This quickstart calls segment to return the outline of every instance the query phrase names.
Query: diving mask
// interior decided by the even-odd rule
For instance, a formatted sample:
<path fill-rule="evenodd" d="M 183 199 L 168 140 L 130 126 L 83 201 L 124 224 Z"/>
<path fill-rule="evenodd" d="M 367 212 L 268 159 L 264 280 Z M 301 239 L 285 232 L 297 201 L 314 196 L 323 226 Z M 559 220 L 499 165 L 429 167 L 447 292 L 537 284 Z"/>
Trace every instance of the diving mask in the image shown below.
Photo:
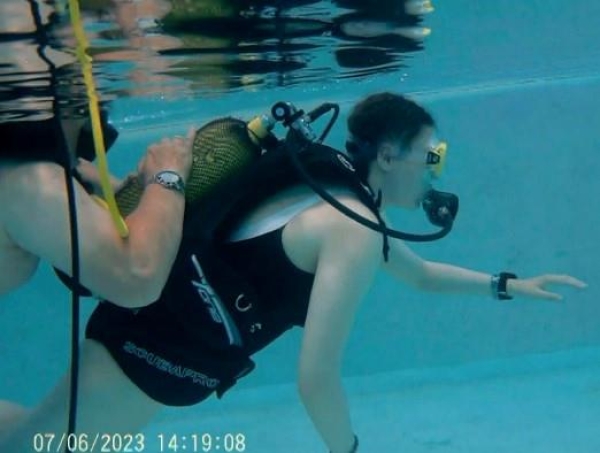
<path fill-rule="evenodd" d="M 442 141 L 432 146 L 428 149 L 427 158 L 427 165 L 429 165 L 432 172 L 435 178 L 439 178 L 443 171 L 445 165 L 447 150 L 447 142 Z"/>

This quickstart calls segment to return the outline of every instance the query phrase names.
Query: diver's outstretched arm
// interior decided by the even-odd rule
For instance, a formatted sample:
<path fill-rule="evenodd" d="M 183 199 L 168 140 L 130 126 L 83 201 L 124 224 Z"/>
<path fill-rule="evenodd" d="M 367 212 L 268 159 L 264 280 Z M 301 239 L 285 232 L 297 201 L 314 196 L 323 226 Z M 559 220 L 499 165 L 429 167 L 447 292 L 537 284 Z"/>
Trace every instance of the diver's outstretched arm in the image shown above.
<path fill-rule="evenodd" d="M 448 293 L 469 294 L 488 296 L 496 296 L 492 281 L 495 276 L 489 274 L 475 271 L 450 264 L 426 261 L 424 267 L 425 276 L 421 286 L 423 290 Z M 557 293 L 548 291 L 547 286 L 551 284 L 556 285 L 568 286 L 579 289 L 587 288 L 587 284 L 573 277 L 566 275 L 546 274 L 526 279 L 510 278 L 506 280 L 506 291 L 509 296 L 522 296 L 530 298 L 550 300 L 562 300 L 563 296 Z"/>
<path fill-rule="evenodd" d="M 402 241 L 395 239 L 390 241 L 391 248 L 388 262 L 384 264 L 384 269 L 396 278 L 422 291 L 478 295 L 483 296 L 494 296 L 492 285 L 492 275 L 450 264 L 424 260 L 416 254 Z M 506 283 L 507 287 L 507 293 L 512 296 L 522 296 L 533 298 L 551 300 L 562 300 L 562 295 L 548 291 L 546 287 L 551 284 L 573 287 L 579 289 L 586 288 L 587 284 L 571 276 L 552 274 L 546 274 L 526 279 L 508 279 Z"/>

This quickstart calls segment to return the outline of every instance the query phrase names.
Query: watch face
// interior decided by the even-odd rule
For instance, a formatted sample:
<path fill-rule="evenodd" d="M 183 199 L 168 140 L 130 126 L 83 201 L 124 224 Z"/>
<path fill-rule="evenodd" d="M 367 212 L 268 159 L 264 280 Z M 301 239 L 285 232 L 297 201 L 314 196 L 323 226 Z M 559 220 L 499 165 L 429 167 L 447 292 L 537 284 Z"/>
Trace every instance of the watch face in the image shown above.
<path fill-rule="evenodd" d="M 179 177 L 177 174 L 170 172 L 162 172 L 157 176 L 161 179 L 166 183 L 175 184 L 179 181 Z"/>
<path fill-rule="evenodd" d="M 185 193 L 185 186 L 182 179 L 176 172 L 168 170 L 160 172 L 156 174 L 154 178 L 154 182 L 158 183 L 166 188 L 171 190 L 175 190 L 183 194 Z"/>

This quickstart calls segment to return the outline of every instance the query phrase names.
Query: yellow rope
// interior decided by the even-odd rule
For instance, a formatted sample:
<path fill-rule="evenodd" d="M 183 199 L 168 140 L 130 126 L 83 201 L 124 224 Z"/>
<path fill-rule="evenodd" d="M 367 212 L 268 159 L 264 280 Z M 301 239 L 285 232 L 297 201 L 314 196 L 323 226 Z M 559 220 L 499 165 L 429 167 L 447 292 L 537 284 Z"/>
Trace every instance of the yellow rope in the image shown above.
<path fill-rule="evenodd" d="M 109 171 L 106 156 L 105 145 L 102 130 L 97 96 L 92 71 L 92 58 L 86 53 L 88 46 L 88 42 L 83 27 L 80 12 L 78 0 L 69 0 L 69 5 L 70 17 L 77 43 L 76 54 L 81 66 L 87 93 L 90 118 L 92 126 L 94 144 L 103 195 L 114 223 L 121 237 L 126 238 L 129 233 L 127 225 L 120 214 L 110 182 Z"/>

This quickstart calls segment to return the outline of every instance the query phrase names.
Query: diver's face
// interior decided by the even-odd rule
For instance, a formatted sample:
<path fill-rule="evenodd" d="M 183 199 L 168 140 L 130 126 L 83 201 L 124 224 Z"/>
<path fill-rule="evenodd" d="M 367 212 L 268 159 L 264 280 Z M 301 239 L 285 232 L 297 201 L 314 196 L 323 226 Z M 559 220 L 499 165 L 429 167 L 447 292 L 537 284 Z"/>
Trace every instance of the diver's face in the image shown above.
<path fill-rule="evenodd" d="M 401 150 L 397 143 L 398 157 L 392 162 L 392 167 L 387 176 L 388 181 L 386 185 L 389 202 L 395 205 L 411 209 L 419 207 L 425 195 L 431 188 L 433 174 L 431 166 L 427 162 L 428 154 L 435 139 L 435 130 L 431 127 L 427 126 L 422 128 L 420 132 L 411 143 L 409 148 Z"/>

